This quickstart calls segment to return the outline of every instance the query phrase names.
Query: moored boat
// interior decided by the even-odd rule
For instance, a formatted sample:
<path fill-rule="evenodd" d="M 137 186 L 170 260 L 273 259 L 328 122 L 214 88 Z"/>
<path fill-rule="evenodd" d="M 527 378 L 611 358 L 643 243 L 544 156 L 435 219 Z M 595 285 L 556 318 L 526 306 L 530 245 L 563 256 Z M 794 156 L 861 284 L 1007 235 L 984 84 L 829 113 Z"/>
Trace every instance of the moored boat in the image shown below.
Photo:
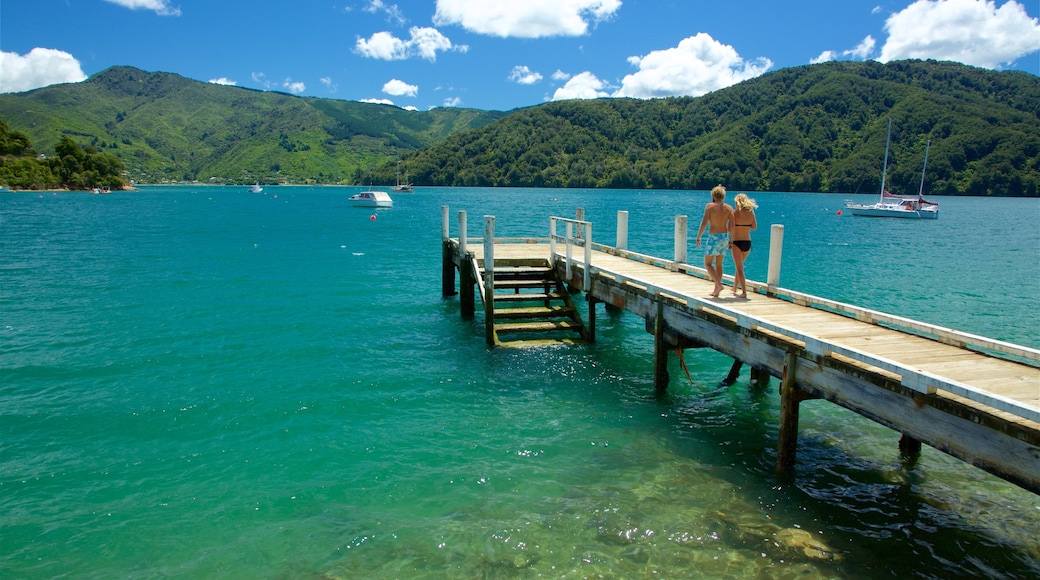
<path fill-rule="evenodd" d="M 395 192 L 407 192 L 409 193 L 413 191 L 413 185 L 407 182 L 407 174 L 405 174 L 405 183 L 401 183 L 400 162 L 398 159 L 397 168 L 397 181 L 396 185 L 391 187 L 391 190 Z"/>
<path fill-rule="evenodd" d="M 858 204 L 846 201 L 846 209 L 853 215 L 867 217 L 891 217 L 911 219 L 937 219 L 939 211 L 938 203 L 932 202 L 923 198 L 923 193 L 928 154 L 930 147 L 930 141 L 927 142 L 919 192 L 917 196 L 913 197 L 900 196 L 885 190 L 887 170 L 887 163 L 891 130 L 891 118 L 888 124 L 888 131 L 883 169 L 880 200 L 872 204 Z"/>
<path fill-rule="evenodd" d="M 366 190 L 350 196 L 349 200 L 355 207 L 365 207 L 388 208 L 393 207 L 393 201 L 387 192 L 375 190 Z"/>

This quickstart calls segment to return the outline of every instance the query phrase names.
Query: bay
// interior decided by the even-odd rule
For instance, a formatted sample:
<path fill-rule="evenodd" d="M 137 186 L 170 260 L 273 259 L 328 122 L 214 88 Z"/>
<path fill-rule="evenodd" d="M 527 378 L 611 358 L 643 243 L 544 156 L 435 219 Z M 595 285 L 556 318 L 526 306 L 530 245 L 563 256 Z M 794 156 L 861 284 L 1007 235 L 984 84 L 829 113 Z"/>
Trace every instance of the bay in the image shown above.
<path fill-rule="evenodd" d="M 730 360 L 713 353 L 686 351 L 690 379 L 677 367 L 667 398 L 653 398 L 652 341 L 640 320 L 626 314 L 599 318 L 595 346 L 525 350 L 485 349 L 482 319 L 462 320 L 457 299 L 440 296 L 440 215 L 447 204 L 457 234 L 456 211 L 467 210 L 469 234 L 480 236 L 483 215 L 495 215 L 498 236 L 545 236 L 550 215 L 572 217 L 581 206 L 598 242 L 613 243 L 617 210 L 629 210 L 630 250 L 671 257 L 674 215 L 688 215 L 694 233 L 707 192 L 448 188 L 418 188 L 414 194 L 397 194 L 391 211 L 351 208 L 346 199 L 356 188 L 267 187 L 262 195 L 231 187 L 172 186 L 101 196 L 73 193 L 21 193 L 0 195 L 0 575 L 12 578 L 212 577 L 455 578 L 484 577 L 947 577 L 957 575 L 1024 578 L 1040 575 L 1040 499 L 929 448 L 915 467 L 903 465 L 896 449 L 897 434 L 822 401 L 803 404 L 797 476 L 788 482 L 774 476 L 778 405 L 775 389 L 756 389 L 745 374 L 732 387 L 718 387 Z M 877 220 L 837 214 L 847 196 L 757 192 L 759 227 L 747 266 L 749 279 L 765 279 L 771 224 L 784 226 L 781 286 L 1028 346 L 1040 347 L 1040 199 L 942 198 L 938 221 Z M 776 540 L 807 534 L 821 545 L 807 553 L 784 550 Z"/>

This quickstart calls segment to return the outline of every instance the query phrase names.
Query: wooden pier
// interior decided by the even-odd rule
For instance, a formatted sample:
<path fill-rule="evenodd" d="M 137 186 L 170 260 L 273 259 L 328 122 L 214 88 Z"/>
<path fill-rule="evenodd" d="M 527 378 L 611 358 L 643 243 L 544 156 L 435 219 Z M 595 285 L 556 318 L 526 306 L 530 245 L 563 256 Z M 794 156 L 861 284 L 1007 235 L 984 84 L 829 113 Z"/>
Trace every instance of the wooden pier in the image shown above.
<path fill-rule="evenodd" d="M 806 399 L 824 399 L 901 433 L 900 451 L 909 457 L 919 453 L 923 443 L 1040 495 L 1040 350 L 998 341 L 784 289 L 779 284 L 783 226 L 772 226 L 767 283 L 748 281 L 748 298 L 709 297 L 713 284 L 704 269 L 687 264 L 686 216 L 675 218 L 675 246 L 672 260 L 627 251 L 627 212 L 618 213 L 617 240 L 613 247 L 592 242 L 593 224 L 579 219 L 549 217 L 548 236 L 536 239 L 495 237 L 495 217 L 484 215 L 484 238 L 468 238 L 465 211 L 459 212 L 457 237 L 451 237 L 448 207 L 442 210 L 442 288 L 444 296 L 455 296 L 455 273 L 459 272 L 462 316 L 474 316 L 477 293 L 482 297 L 488 346 L 504 344 L 500 330 L 539 337 L 518 344 L 539 344 L 549 341 L 594 342 L 597 303 L 642 317 L 655 342 L 653 368 L 655 388 L 662 393 L 668 386 L 667 356 L 677 349 L 710 348 L 734 358 L 730 381 L 742 365 L 748 365 L 756 379 L 779 378 L 781 401 L 777 470 L 789 473 L 795 466 L 799 404 Z M 506 301 L 532 304 L 524 314 L 508 313 L 494 304 Z M 586 318 L 578 317 L 573 294 L 585 293 Z M 503 316 L 533 319 L 528 327 L 506 325 Z"/>

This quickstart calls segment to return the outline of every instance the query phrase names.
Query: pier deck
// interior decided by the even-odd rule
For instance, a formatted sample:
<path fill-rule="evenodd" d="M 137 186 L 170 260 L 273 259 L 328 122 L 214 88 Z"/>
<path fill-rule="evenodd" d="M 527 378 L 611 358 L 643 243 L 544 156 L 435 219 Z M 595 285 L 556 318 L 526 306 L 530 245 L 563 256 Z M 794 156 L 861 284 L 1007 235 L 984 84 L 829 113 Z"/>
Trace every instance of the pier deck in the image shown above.
<path fill-rule="evenodd" d="M 676 348 L 711 348 L 750 366 L 755 371 L 781 378 L 781 427 L 778 468 L 784 471 L 793 468 L 799 402 L 809 399 L 825 399 L 902 433 L 901 449 L 914 453 L 925 443 L 1040 495 L 1040 351 L 803 294 L 748 280 L 748 299 L 734 297 L 727 285 L 719 299 L 708 296 L 714 286 L 704 270 L 679 261 L 645 256 L 590 242 L 572 236 L 553 245 L 547 240 L 495 240 L 494 245 L 468 239 L 469 262 L 460 255 L 459 238 L 444 238 L 445 254 L 460 271 L 472 262 L 485 268 L 485 253 L 492 254 L 492 267 L 543 261 L 556 269 L 564 281 L 587 294 L 590 337 L 594 340 L 596 305 L 601 302 L 643 317 L 655 341 L 655 383 L 661 391 L 667 387 L 667 355 Z M 480 283 L 479 273 L 471 273 L 469 279 Z"/>

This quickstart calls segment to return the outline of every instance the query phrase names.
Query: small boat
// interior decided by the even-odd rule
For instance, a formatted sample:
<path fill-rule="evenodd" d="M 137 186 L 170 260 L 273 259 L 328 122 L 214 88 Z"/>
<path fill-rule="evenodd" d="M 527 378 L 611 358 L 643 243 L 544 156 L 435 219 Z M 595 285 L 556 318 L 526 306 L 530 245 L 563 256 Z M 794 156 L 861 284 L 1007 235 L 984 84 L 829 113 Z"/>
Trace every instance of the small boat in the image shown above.
<path fill-rule="evenodd" d="M 891 217 L 913 219 L 937 219 L 939 211 L 938 203 L 932 202 L 923 198 L 924 181 L 930 142 L 927 143 L 921 180 L 918 196 L 914 197 L 899 196 L 885 190 L 885 186 L 891 127 L 891 118 L 888 124 L 888 132 L 883 169 L 880 200 L 873 204 L 857 204 L 850 202 L 846 202 L 846 208 L 852 215 L 868 217 Z"/>
<path fill-rule="evenodd" d="M 407 183 L 407 174 L 405 174 L 405 179 L 406 183 L 401 183 L 400 165 L 400 161 L 398 159 L 397 180 L 397 184 L 390 189 L 395 192 L 399 192 L 408 193 L 413 192 L 413 187 L 411 183 Z"/>
<path fill-rule="evenodd" d="M 91 193 L 96 195 L 99 194 L 111 194 L 111 189 L 107 185 L 103 187 L 95 187 L 91 189 Z"/>
<path fill-rule="evenodd" d="M 256 183 L 247 191 L 250 193 L 260 193 L 264 190 L 263 189 L 258 183 Z"/>
<path fill-rule="evenodd" d="M 375 190 L 366 190 L 350 196 L 349 200 L 355 207 L 365 207 L 388 208 L 393 207 L 393 201 L 387 192 Z"/>

